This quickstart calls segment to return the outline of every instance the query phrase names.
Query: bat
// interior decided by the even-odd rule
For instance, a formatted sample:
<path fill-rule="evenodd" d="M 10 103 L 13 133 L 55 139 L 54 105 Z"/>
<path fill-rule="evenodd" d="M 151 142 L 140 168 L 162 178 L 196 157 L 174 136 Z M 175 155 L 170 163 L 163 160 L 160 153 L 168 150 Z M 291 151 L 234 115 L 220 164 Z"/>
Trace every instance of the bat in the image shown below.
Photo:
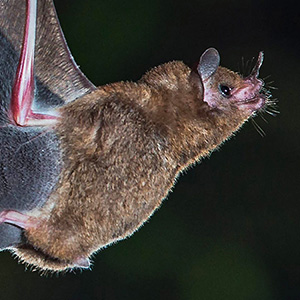
<path fill-rule="evenodd" d="M 96 88 L 84 75 L 73 60 L 63 35 L 52 0 L 0 0 L 0 47 L 2 51 L 0 63 L 0 133 L 1 145 L 0 168 L 0 249 L 12 251 L 25 263 L 42 270 L 58 271 L 75 268 L 90 268 L 90 256 L 100 249 L 133 234 L 153 213 L 160 205 L 174 184 L 177 176 L 191 164 L 208 155 L 242 126 L 244 122 L 266 108 L 271 102 L 271 96 L 258 77 L 264 54 L 260 52 L 255 66 L 249 75 L 244 77 L 220 66 L 220 57 L 217 49 L 209 48 L 202 54 L 196 67 L 192 69 L 179 61 L 164 64 L 150 70 L 137 82 L 119 82 Z"/>

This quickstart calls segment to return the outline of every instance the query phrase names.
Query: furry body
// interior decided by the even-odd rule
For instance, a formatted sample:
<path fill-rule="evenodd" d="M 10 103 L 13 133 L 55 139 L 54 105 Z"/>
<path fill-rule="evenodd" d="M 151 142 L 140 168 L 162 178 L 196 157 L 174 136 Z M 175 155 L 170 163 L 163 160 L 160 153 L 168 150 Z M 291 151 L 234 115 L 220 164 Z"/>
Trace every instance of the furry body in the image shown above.
<path fill-rule="evenodd" d="M 44 268 L 57 269 L 72 267 L 72 263 L 80 257 L 87 257 L 100 248 L 130 235 L 146 221 L 167 195 L 179 173 L 188 166 L 211 152 L 241 126 L 253 112 L 241 111 L 232 105 L 225 110 L 212 109 L 202 100 L 203 88 L 196 76 L 187 66 L 180 62 L 171 62 L 155 68 L 149 72 L 137 83 L 122 82 L 104 86 L 74 102 L 67 105 L 60 109 L 61 117 L 60 121 L 54 129 L 59 138 L 63 155 L 63 168 L 58 185 L 43 208 L 29 213 L 39 220 L 38 225 L 27 230 L 25 235 L 29 243 L 16 251 L 24 260 Z M 223 76 L 231 71 L 220 67 L 216 76 Z M 237 78 L 241 78 L 236 74 L 231 72 Z"/>

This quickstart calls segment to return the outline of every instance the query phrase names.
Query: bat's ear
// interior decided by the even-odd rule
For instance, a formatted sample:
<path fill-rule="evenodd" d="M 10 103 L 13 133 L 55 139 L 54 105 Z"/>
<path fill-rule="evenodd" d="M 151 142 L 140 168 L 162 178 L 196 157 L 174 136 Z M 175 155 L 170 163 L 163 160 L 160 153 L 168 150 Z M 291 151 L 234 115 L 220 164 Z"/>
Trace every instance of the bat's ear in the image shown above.
<path fill-rule="evenodd" d="M 216 71 L 220 63 L 220 57 L 218 51 L 214 48 L 209 48 L 204 52 L 200 58 L 197 68 L 198 73 L 202 80 L 202 82 L 212 76 Z"/>

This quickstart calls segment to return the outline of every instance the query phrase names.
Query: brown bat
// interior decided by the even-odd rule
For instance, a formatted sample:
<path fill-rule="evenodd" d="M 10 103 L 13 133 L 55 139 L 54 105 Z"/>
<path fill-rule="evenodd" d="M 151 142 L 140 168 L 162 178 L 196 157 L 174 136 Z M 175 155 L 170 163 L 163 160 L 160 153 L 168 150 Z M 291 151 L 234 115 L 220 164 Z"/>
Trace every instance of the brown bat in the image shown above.
<path fill-rule="evenodd" d="M 24 262 L 42 270 L 63 270 L 76 267 L 86 268 L 90 266 L 89 258 L 95 251 L 133 234 L 152 214 L 159 207 L 173 185 L 180 172 L 209 154 L 239 129 L 244 122 L 266 107 L 271 100 L 262 80 L 257 78 L 264 57 L 261 51 L 251 74 L 245 77 L 219 66 L 220 58 L 217 50 L 210 48 L 203 53 L 196 67 L 191 69 L 180 61 L 169 62 L 154 68 L 148 72 L 137 82 L 119 82 L 95 88 L 79 70 L 72 58 L 65 41 L 51 0 L 0 0 L 0 45 L 1 49 L 0 72 L 0 123 L 1 152 L 0 159 L 0 248 L 11 250 Z"/>

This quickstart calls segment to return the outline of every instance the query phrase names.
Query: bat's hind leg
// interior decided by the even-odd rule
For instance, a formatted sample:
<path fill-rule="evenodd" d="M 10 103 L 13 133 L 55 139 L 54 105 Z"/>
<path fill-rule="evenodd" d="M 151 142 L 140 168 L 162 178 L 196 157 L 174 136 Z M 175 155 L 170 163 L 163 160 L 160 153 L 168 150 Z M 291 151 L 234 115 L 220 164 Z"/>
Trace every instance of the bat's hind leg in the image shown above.
<path fill-rule="evenodd" d="M 40 222 L 38 218 L 21 213 L 17 211 L 11 210 L 5 210 L 0 213 L 0 224 L 3 223 L 11 224 L 27 231 L 30 230 L 34 231 L 37 236 L 39 241 L 44 241 L 43 245 L 39 247 L 34 247 L 41 249 L 46 250 L 45 253 L 47 253 L 48 248 L 52 246 L 50 242 L 50 246 L 45 239 L 47 239 L 47 233 L 43 232 L 43 222 Z M 89 258 L 81 255 L 75 256 L 75 258 L 64 257 L 64 255 L 61 255 L 58 257 L 52 253 L 50 253 L 50 257 L 63 261 L 68 261 L 71 267 L 90 268 L 90 262 Z M 54 247 L 56 251 L 69 254 L 73 252 L 73 248 L 68 249 L 68 244 L 67 241 L 65 246 L 62 242 L 60 247 Z"/>
<path fill-rule="evenodd" d="M 37 0 L 27 0 L 26 20 L 25 23 L 23 43 L 20 58 L 12 91 L 12 94 L 10 110 L 10 118 L 13 123 L 19 126 L 43 126 L 55 124 L 59 114 L 51 113 L 37 113 L 32 111 L 32 103 L 33 105 L 35 87 L 34 80 L 34 56 L 35 46 L 36 26 L 37 4 Z"/>
<path fill-rule="evenodd" d="M 0 213 L 0 223 L 6 223 L 11 224 L 26 230 L 27 229 L 37 226 L 38 222 L 37 218 L 29 216 L 26 215 L 17 211 L 11 210 L 5 210 Z"/>

